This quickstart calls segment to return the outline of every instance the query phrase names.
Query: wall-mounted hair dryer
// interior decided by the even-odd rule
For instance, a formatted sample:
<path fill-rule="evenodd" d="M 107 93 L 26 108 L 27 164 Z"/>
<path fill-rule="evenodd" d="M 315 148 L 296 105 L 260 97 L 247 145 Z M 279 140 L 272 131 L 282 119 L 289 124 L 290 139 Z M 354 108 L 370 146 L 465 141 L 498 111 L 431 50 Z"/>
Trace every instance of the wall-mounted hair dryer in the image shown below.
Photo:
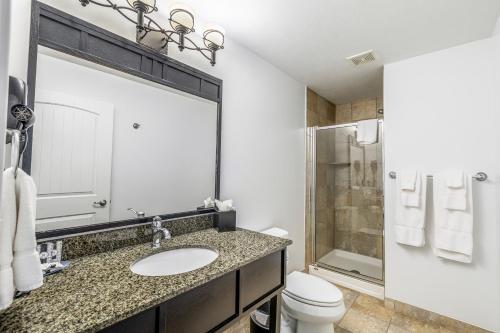
<path fill-rule="evenodd" d="M 10 110 L 7 120 L 7 128 L 12 129 L 16 129 L 24 132 L 26 130 L 32 126 L 35 121 L 35 113 L 27 105 L 28 88 L 26 83 L 22 80 L 18 78 L 9 76 L 9 83 L 8 110 Z"/>

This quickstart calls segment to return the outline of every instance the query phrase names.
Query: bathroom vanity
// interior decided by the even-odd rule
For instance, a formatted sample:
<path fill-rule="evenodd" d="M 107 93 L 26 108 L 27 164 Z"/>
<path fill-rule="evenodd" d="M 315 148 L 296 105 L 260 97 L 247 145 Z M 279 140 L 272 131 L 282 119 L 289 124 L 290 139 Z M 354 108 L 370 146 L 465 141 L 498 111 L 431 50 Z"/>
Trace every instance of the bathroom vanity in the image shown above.
<path fill-rule="evenodd" d="M 69 269 L 46 278 L 42 287 L 14 301 L 13 305 L 0 315 L 0 332 L 135 332 L 148 333 L 159 332 L 174 333 L 221 332 L 265 302 L 271 301 L 271 332 L 279 332 L 280 304 L 281 291 L 284 287 L 286 271 L 285 250 L 291 241 L 241 229 L 233 232 L 220 233 L 212 228 L 182 235 L 163 241 L 159 249 L 152 250 L 149 243 L 141 244 L 72 260 Z M 134 262 L 151 254 L 186 247 L 202 247 L 218 251 L 218 258 L 210 264 L 194 271 L 168 276 L 148 277 L 133 273 L 129 268 Z"/>

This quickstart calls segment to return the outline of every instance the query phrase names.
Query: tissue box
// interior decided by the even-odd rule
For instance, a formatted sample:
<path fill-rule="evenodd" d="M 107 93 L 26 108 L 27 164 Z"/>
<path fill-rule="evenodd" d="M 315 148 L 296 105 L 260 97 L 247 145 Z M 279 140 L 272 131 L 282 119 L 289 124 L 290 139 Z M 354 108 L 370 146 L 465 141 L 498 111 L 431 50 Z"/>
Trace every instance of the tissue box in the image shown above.
<path fill-rule="evenodd" d="M 215 226 L 218 230 L 219 232 L 234 231 L 236 230 L 236 211 L 234 210 L 230 210 L 232 211 L 217 212 L 214 217 L 215 219 Z"/>

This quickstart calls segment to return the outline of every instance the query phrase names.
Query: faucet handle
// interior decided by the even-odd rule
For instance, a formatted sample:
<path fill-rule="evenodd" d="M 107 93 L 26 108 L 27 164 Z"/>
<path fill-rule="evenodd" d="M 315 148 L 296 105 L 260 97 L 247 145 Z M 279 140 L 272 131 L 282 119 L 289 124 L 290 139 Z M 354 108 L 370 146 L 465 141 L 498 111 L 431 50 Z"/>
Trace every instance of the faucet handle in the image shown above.
<path fill-rule="evenodd" d="M 145 212 L 141 211 L 136 211 L 135 209 L 131 208 L 127 208 L 127 210 L 133 212 L 136 216 L 138 218 L 144 218 L 145 216 Z"/>
<path fill-rule="evenodd" d="M 152 223 L 153 227 L 160 228 L 161 226 L 162 218 L 159 216 L 155 216 L 152 221 Z"/>

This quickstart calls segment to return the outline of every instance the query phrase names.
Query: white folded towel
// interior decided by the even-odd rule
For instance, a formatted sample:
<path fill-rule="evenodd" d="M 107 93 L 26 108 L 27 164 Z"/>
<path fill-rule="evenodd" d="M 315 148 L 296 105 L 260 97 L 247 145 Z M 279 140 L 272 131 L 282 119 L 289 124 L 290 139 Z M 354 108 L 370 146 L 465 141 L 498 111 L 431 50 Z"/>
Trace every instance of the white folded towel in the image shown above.
<path fill-rule="evenodd" d="M 434 252 L 437 256 L 448 259 L 466 263 L 472 262 L 473 244 L 473 218 L 472 179 L 471 175 L 464 175 L 464 188 L 466 201 L 464 210 L 449 209 L 450 198 L 447 194 L 450 189 L 447 185 L 448 173 L 441 173 L 434 176 L 434 216 L 435 220 L 434 243 Z"/>
<path fill-rule="evenodd" d="M 1 192 L 0 212 L 0 310 L 7 308 L 12 303 L 15 291 L 12 266 L 13 254 L 13 245 L 16 226 L 17 214 L 15 191 L 15 181 L 13 169 L 9 168 L 3 172 L 2 193 Z"/>
<path fill-rule="evenodd" d="M 357 122 L 357 142 L 360 144 L 372 144 L 377 142 L 378 126 L 378 119 L 371 119 L 369 120 L 365 120 Z"/>
<path fill-rule="evenodd" d="M 412 246 L 421 247 L 425 245 L 425 229 L 426 201 L 426 176 L 417 172 L 414 195 L 417 196 L 419 204 L 415 206 L 410 206 L 403 204 L 402 196 L 406 191 L 401 189 L 401 177 L 398 177 L 398 183 L 395 226 L 396 240 L 398 243 Z"/>
<path fill-rule="evenodd" d="M 419 208 L 421 203 L 421 192 L 422 176 L 415 170 L 404 170 L 400 172 L 400 192 L 401 203 L 405 206 Z"/>
<path fill-rule="evenodd" d="M 22 291 L 29 291 L 40 287 L 43 283 L 43 279 L 42 270 L 39 257 L 36 248 L 35 226 L 36 212 L 36 187 L 33 179 L 22 170 L 18 169 L 15 185 L 16 190 L 18 211 L 17 225 L 14 243 L 14 256 L 12 265 L 14 274 L 14 283 L 17 290 Z"/>
<path fill-rule="evenodd" d="M 464 183 L 464 172 L 459 170 L 449 170 L 442 173 L 445 178 L 446 185 L 446 189 L 444 194 L 445 198 L 443 201 L 444 208 L 453 210 L 457 210 L 466 211 L 467 193 Z"/>
<path fill-rule="evenodd" d="M 400 173 L 401 180 L 400 185 L 400 189 L 403 190 L 414 191 L 415 189 L 417 177 L 417 171 L 413 169 L 410 169 L 406 170 L 402 170 Z"/>
<path fill-rule="evenodd" d="M 452 190 L 448 187 L 444 194 L 443 207 L 450 210 L 454 210 L 465 211 L 467 206 L 467 191 L 464 189 L 456 189 Z"/>
<path fill-rule="evenodd" d="M 461 170 L 449 170 L 445 172 L 446 179 L 446 183 L 447 187 L 452 188 L 459 189 L 464 187 L 464 172 Z"/>

